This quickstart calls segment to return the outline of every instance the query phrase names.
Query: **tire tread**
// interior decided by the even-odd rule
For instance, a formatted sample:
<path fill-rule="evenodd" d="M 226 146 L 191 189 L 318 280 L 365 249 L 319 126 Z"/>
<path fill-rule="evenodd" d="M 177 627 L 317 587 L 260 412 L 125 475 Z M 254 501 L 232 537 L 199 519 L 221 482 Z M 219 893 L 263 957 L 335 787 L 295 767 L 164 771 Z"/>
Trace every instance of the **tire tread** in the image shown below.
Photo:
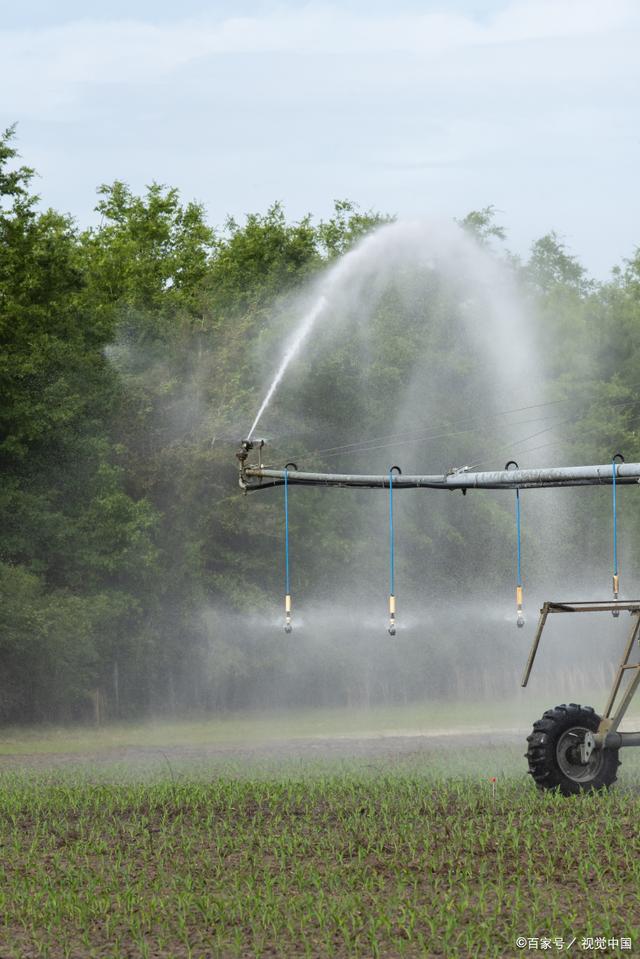
<path fill-rule="evenodd" d="M 528 761 L 529 771 L 539 790 L 555 790 L 565 795 L 571 795 L 586 791 L 598 790 L 607 788 L 615 782 L 620 763 L 617 749 L 606 749 L 604 762 L 592 780 L 581 782 L 573 780 L 564 773 L 557 762 L 556 753 L 556 743 L 562 733 L 577 724 L 597 732 L 600 718 L 592 707 L 571 703 L 560 705 L 545 711 L 542 718 L 534 722 L 532 732 L 527 738 L 528 748 L 525 756 Z"/>

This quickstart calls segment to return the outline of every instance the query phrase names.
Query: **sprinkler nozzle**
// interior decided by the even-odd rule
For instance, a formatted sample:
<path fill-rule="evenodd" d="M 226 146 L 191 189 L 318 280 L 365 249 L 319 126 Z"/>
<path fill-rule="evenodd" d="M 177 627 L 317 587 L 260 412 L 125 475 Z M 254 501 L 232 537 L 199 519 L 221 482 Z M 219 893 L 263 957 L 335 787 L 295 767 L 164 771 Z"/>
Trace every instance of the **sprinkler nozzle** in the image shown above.
<path fill-rule="evenodd" d="M 619 598 L 619 576 L 615 573 L 612 580 L 613 594 L 613 599 L 617 602 Z M 614 618 L 619 617 L 619 610 L 615 609 L 611 611 Z"/>
<path fill-rule="evenodd" d="M 291 633 L 293 628 L 291 622 L 287 621 L 284 626 L 284 630 L 286 634 L 290 634 Z"/>
<path fill-rule="evenodd" d="M 285 597 L 285 624 L 284 629 L 287 634 L 292 633 L 291 612 L 291 595 L 287 594 Z"/>
<path fill-rule="evenodd" d="M 395 623 L 393 620 L 388 627 L 388 632 L 390 636 L 395 636 L 396 634 L 396 628 Z"/>
<path fill-rule="evenodd" d="M 517 617 L 516 623 L 518 628 L 522 628 L 525 624 L 525 620 L 523 612 L 523 589 L 521 585 L 517 585 L 516 590 L 516 595 Z"/>

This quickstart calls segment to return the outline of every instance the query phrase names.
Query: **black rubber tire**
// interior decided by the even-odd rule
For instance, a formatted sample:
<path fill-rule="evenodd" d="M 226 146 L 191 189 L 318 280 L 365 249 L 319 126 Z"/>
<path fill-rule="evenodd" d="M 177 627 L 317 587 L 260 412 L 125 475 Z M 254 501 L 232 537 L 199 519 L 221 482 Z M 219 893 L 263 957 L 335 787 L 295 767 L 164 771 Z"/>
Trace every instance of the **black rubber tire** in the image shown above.
<path fill-rule="evenodd" d="M 530 774 L 540 790 L 556 790 L 567 796 L 583 792 L 607 788 L 615 782 L 619 764 L 618 749 L 607 748 L 593 753 L 593 758 L 588 767 L 572 764 L 571 740 L 572 730 L 576 729 L 575 738 L 578 743 L 581 731 L 588 730 L 596 732 L 601 720 L 592 707 L 571 703 L 558 706 L 545 712 L 542 718 L 534 723 L 532 733 L 527 737 L 528 749 L 525 755 L 528 761 Z"/>

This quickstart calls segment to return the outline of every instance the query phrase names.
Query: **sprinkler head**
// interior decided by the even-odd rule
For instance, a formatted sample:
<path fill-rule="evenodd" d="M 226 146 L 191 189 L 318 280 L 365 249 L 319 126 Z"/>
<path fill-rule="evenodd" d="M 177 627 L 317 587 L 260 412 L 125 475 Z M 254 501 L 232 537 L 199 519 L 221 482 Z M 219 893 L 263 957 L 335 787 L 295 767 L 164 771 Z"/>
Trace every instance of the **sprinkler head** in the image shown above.
<path fill-rule="evenodd" d="M 388 628 L 388 632 L 390 636 L 395 636 L 396 634 L 396 628 L 394 623 L 392 623 Z"/>
<path fill-rule="evenodd" d="M 614 618 L 618 618 L 620 614 L 620 611 L 616 609 L 612 610 L 612 615 Z"/>
<path fill-rule="evenodd" d="M 292 623 L 287 622 L 284 627 L 284 630 L 286 634 L 290 634 L 291 633 L 293 628 L 291 624 Z"/>
<path fill-rule="evenodd" d="M 525 623 L 525 619 L 522 613 L 519 613 L 517 617 L 517 627 L 520 628 L 524 627 Z"/>
<path fill-rule="evenodd" d="M 243 439 L 240 444 L 242 450 L 247 453 L 255 448 L 262 449 L 264 446 L 266 441 L 263 439 Z"/>

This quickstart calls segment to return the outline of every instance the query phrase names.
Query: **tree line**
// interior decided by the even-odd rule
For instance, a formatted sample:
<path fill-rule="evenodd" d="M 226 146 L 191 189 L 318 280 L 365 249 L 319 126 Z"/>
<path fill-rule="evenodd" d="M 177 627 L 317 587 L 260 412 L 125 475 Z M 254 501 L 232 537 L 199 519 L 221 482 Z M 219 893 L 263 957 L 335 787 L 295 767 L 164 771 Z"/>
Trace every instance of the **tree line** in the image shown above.
<path fill-rule="evenodd" d="M 418 694 L 409 659 L 393 681 L 384 655 L 363 673 L 361 639 L 349 646 L 332 628 L 325 647 L 303 640 L 292 648 L 260 612 L 275 618 L 274 598 L 282 594 L 282 530 L 272 500 L 256 499 L 249 509 L 237 488 L 233 449 L 255 414 L 271 359 L 290 325 L 299 291 L 368 232 L 391 218 L 340 201 L 329 220 L 289 222 L 281 205 L 213 229 L 200 203 L 183 202 L 177 190 L 152 183 L 140 197 L 120 180 L 98 189 L 99 225 L 82 230 L 71 217 L 41 207 L 33 188 L 35 171 L 21 164 L 11 129 L 0 140 L 0 465 L 0 720 L 5 723 L 132 716 L 191 708 L 211 710 L 274 702 L 344 702 L 357 700 L 363 683 L 378 682 L 386 699 Z M 492 207 L 469 214 L 460 223 L 505 263 L 538 318 L 537 336 L 547 361 L 546 396 L 567 410 L 566 447 L 577 461 L 603 461 L 617 448 L 639 459 L 636 359 L 640 351 L 640 251 L 636 250 L 605 282 L 594 282 L 553 231 L 535 242 L 526 261 L 508 254 Z M 366 437 L 394 429 L 385 416 L 398 383 L 409 378 L 419 345 L 394 358 L 392 376 L 371 381 L 376 362 L 390 362 L 390 339 L 417 330 L 411 304 L 390 292 L 379 305 L 371 367 L 358 369 L 354 328 L 317 362 L 305 358 L 292 374 L 291 391 L 299 400 L 294 409 L 282 401 L 283 457 L 350 441 L 354 422 Z M 363 583 L 381 573 L 385 558 L 370 551 L 369 507 L 349 493 L 341 501 L 304 490 L 292 522 L 292 537 L 321 544 L 322 550 L 306 549 L 306 567 L 294 574 L 295 589 L 309 597 L 344 594 L 345 569 L 358 568 Z M 508 507 L 491 502 L 465 521 L 465 544 L 460 543 L 460 517 L 448 508 L 410 524 L 403 568 L 408 589 L 440 588 L 451 573 L 422 560 L 446 551 L 461 578 L 474 575 L 487 521 L 499 542 L 507 544 L 511 531 Z M 606 533 L 606 506 L 594 500 L 571 544 L 572 556 Z M 447 346 L 452 392 L 466 375 L 467 346 Z M 425 664 L 415 648 L 421 670 L 444 671 L 445 651 Z M 508 558 L 498 560 L 488 582 L 494 585 L 511 569 Z M 640 541 L 640 527 L 629 509 L 628 542 Z M 436 353 L 421 357 L 428 370 L 443 362 Z M 321 454 L 314 464 L 332 466 Z M 451 409 L 450 422 L 465 411 Z"/>

